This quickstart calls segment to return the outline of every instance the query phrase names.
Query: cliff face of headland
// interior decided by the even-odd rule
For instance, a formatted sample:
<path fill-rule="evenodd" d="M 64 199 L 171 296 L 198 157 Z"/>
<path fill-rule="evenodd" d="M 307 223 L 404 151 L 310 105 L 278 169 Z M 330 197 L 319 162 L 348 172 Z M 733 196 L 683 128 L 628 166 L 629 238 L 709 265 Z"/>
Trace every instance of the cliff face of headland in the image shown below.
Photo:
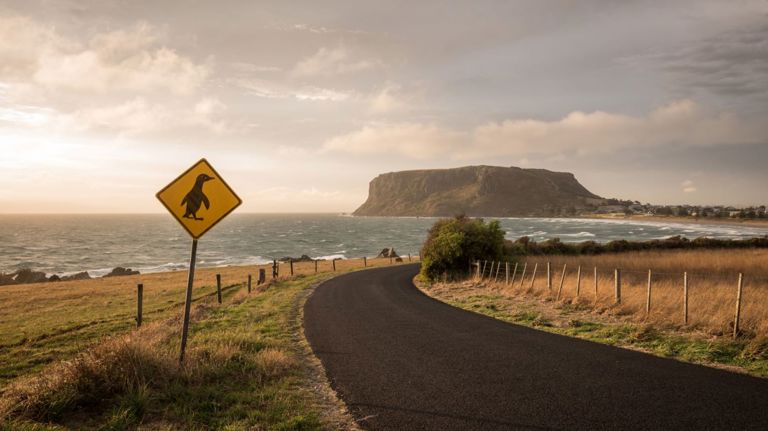
<path fill-rule="evenodd" d="M 524 169 L 515 167 L 470 166 L 461 168 L 405 171 L 381 174 L 370 182 L 368 200 L 352 214 L 359 216 L 451 216 L 462 214 L 470 216 L 510 217 L 570 215 L 590 205 L 600 205 L 604 200 L 589 191 L 579 183 L 571 173 L 557 172 L 541 169 Z"/>

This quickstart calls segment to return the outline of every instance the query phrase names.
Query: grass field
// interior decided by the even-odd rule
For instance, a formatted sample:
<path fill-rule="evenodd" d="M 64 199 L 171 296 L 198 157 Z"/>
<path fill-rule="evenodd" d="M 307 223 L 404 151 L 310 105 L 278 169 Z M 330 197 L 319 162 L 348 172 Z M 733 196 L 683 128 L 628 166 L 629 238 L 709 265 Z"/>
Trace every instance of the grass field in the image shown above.
<path fill-rule="evenodd" d="M 543 297 L 561 300 L 602 311 L 610 309 L 612 313 L 630 316 L 635 320 L 705 331 L 717 336 L 733 332 L 739 273 L 744 273 L 740 327 L 746 336 L 768 336 L 768 250 L 749 249 L 744 250 L 713 250 L 667 251 L 621 253 L 592 256 L 545 256 L 531 257 L 519 264 L 515 279 L 506 284 L 506 274 L 501 275 L 494 287 L 515 294 L 523 293 Z M 614 269 L 620 269 L 621 283 L 621 305 L 615 305 Z M 688 282 L 688 321 L 686 325 L 684 310 L 684 275 L 687 271 Z M 651 313 L 646 315 L 648 270 L 651 269 Z M 552 290 L 548 289 L 546 267 L 550 261 Z M 527 267 L 525 278 L 521 285 L 522 268 Z M 581 267 L 581 282 L 578 284 L 578 267 Z M 595 269 L 597 269 L 597 283 L 595 284 Z M 565 278 L 561 277 L 565 265 Z M 532 272 L 536 268 L 535 280 Z M 514 274 L 514 266 L 509 269 Z"/>
<path fill-rule="evenodd" d="M 0 415 L 7 429 L 131 429 L 141 422 L 143 429 L 318 429 L 328 420 L 308 388 L 306 366 L 296 329 L 300 297 L 311 285 L 334 275 L 332 262 L 319 262 L 318 275 L 313 262 L 294 263 L 294 277 L 289 277 L 289 264 L 281 264 L 281 278 L 259 288 L 255 285 L 259 267 L 234 267 L 201 269 L 197 271 L 194 291 L 195 303 L 186 366 L 181 370 L 177 363 L 186 272 L 161 273 L 127 277 L 4 287 L 0 291 L 0 372 Z M 144 283 L 144 323 L 140 331 L 135 329 L 136 283 Z M 362 268 L 362 259 L 336 261 L 337 273 Z M 222 275 L 223 305 L 216 304 L 215 276 Z M 368 266 L 390 265 L 389 259 L 369 259 Z M 253 292 L 249 295 L 244 287 L 249 273 L 253 275 Z"/>

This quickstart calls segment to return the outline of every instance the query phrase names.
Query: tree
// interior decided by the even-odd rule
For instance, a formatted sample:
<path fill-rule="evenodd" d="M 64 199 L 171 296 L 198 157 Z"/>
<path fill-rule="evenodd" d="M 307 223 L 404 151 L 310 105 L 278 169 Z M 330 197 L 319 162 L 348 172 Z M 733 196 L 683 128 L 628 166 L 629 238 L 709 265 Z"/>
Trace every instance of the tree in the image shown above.
<path fill-rule="evenodd" d="M 440 219 L 430 229 L 427 239 L 422 248 L 422 256 L 421 275 L 428 280 L 433 280 L 444 273 L 453 273 L 466 270 L 471 262 L 482 259 L 498 260 L 503 256 L 504 236 L 505 232 L 501 228 L 498 221 L 492 221 L 487 223 L 482 219 L 472 219 L 462 215 L 451 219 Z"/>

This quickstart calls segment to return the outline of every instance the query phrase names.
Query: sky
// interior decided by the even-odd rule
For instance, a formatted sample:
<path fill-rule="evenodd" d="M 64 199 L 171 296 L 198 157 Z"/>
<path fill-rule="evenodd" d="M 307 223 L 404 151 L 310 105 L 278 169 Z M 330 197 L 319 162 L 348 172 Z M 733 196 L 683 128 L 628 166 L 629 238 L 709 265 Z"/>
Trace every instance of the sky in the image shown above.
<path fill-rule="evenodd" d="M 599 195 L 659 204 L 766 205 L 768 196 L 768 1 L 453 1 L 88 1 L 0 0 L 0 213 L 163 213 L 155 193 L 200 158 L 205 157 L 244 200 L 241 212 L 351 212 L 366 200 L 369 181 L 379 174 L 401 170 L 481 165 L 514 166 L 572 172 L 586 188 Z"/>

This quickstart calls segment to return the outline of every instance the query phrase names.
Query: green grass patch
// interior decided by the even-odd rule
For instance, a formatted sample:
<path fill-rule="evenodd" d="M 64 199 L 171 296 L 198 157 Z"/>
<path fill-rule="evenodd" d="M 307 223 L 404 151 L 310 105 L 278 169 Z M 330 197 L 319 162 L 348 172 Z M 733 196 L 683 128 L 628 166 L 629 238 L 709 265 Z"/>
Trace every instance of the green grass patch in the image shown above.
<path fill-rule="evenodd" d="M 295 308 L 301 294 L 314 283 L 329 278 L 330 273 L 275 283 L 263 292 L 246 295 L 243 289 L 228 292 L 222 306 L 209 302 L 194 307 L 185 367 L 177 365 L 181 323 L 178 317 L 147 325 L 140 330 L 105 338 L 111 326 L 100 326 L 93 335 L 102 337 L 98 344 L 74 355 L 70 360 L 55 363 L 34 374 L 17 379 L 4 388 L 0 402 L 0 430 L 70 430 L 78 429 L 125 430 L 137 428 L 199 430 L 216 429 L 235 430 L 258 429 L 291 430 L 322 430 L 323 425 L 308 388 L 295 337 L 296 325 Z M 6 376 L 34 369 L 23 362 L 22 345 L 7 357 L 16 356 L 16 366 L 3 365 Z M 49 340 L 35 352 L 44 356 L 66 342 L 77 343 L 76 333 L 61 339 Z"/>

